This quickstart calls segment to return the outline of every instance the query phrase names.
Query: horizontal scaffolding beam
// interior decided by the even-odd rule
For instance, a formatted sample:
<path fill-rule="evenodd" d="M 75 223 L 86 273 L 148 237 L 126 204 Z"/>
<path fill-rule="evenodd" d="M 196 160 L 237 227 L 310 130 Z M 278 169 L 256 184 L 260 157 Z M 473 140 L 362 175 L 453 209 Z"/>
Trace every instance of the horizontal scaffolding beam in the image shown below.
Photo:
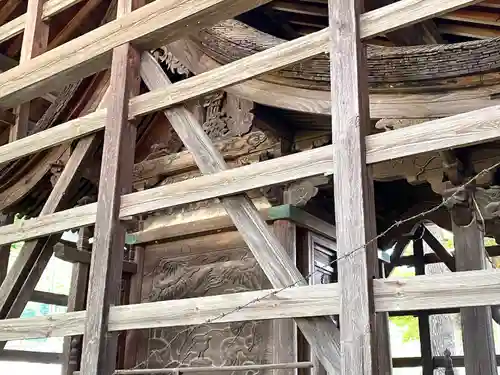
<path fill-rule="evenodd" d="M 173 10 L 171 1 L 158 0 L 142 7 L 117 21 L 112 21 L 88 33 L 43 54 L 24 66 L 14 68 L 0 75 L 0 106 L 11 107 L 39 96 L 50 90 L 57 89 L 57 85 L 66 84 L 105 69 L 109 67 L 111 50 L 124 43 L 133 42 L 144 48 L 154 47 L 178 39 L 195 29 L 210 26 L 219 21 L 229 18 L 266 3 L 271 0 L 213 0 L 209 2 L 191 0 L 180 2 Z M 363 14 L 360 21 L 361 37 L 366 38 L 371 37 L 425 20 L 440 14 L 479 2 L 478 0 L 403 0 Z M 327 28 L 321 31 L 283 44 L 274 48 L 283 49 L 292 47 L 277 60 L 259 60 L 260 69 L 273 70 L 328 51 L 329 32 Z M 239 73 L 253 74 L 248 66 Z M 218 77 L 228 79 L 227 75 Z"/>
<path fill-rule="evenodd" d="M 265 290 L 196 298 L 145 303 L 111 307 L 109 319 L 109 331 L 115 331 L 202 324 L 210 319 L 219 322 L 225 322 L 333 315 L 340 313 L 340 289 L 337 283 L 288 288 L 272 295 L 273 290 Z M 463 307 L 500 305 L 500 272 L 492 270 L 486 271 L 470 271 L 448 274 L 428 275 L 396 279 L 376 279 L 373 286 L 376 312 L 405 310 L 409 311 Z M 40 317 L 0 320 L 0 341 L 16 340 L 34 338 L 66 336 L 83 334 L 86 311 L 81 311 Z"/>

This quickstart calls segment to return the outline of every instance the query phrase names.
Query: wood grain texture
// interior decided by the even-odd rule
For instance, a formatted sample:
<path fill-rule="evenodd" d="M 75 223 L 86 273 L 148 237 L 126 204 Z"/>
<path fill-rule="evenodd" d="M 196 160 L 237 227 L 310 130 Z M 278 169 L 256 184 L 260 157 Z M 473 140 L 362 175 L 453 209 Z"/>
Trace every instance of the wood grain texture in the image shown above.
<path fill-rule="evenodd" d="M 49 25 L 42 20 L 42 11 L 44 0 L 28 0 L 26 16 L 26 26 L 23 34 L 22 45 L 19 62 L 21 66 L 33 58 L 39 55 L 45 51 L 47 46 L 49 34 Z M 9 138 L 9 142 L 22 138 L 28 135 L 29 126 L 30 104 L 26 102 L 15 108 L 15 112 L 16 116 L 14 125 L 10 129 Z"/>
<path fill-rule="evenodd" d="M 500 271 L 465 271 L 464 272 L 424 276 L 419 276 L 408 278 L 395 278 L 379 280 L 374 280 L 375 311 L 411 311 L 431 309 L 496 305 L 500 303 L 500 296 L 498 290 L 500 283 Z"/>
<path fill-rule="evenodd" d="M 297 327 L 294 321 L 290 319 L 273 320 L 272 327 L 273 363 L 288 363 L 297 361 Z M 276 236 L 287 252 L 287 253 L 296 266 L 297 251 L 296 224 L 288 220 L 278 220 L 273 223 L 273 230 Z M 282 369 L 273 371 L 273 375 L 297 375 L 297 369 Z"/>
<path fill-rule="evenodd" d="M 246 194 L 244 195 L 220 198 L 221 203 L 229 215 L 272 285 L 276 288 L 284 287 L 290 285 L 306 285 L 307 283 L 278 239 L 270 230 L 253 203 Z M 205 133 L 194 115 L 183 106 L 166 110 L 164 113 L 186 147 L 191 153 L 202 173 L 211 174 L 226 170 L 228 168 L 222 156 Z M 338 364 L 340 357 L 338 335 L 338 330 L 330 317 L 317 317 L 311 320 L 296 320 L 297 324 L 326 369 L 332 373 L 339 370 Z M 155 89 L 172 84 L 158 63 L 149 53 L 144 53 L 141 60 L 141 76 L 150 89 Z"/>
<path fill-rule="evenodd" d="M 480 87 L 480 88 L 464 90 L 460 89 L 443 92 L 407 93 L 385 93 L 375 92 L 370 95 L 370 113 L 372 118 L 420 118 L 429 117 L 436 118 L 449 116 L 498 104 L 498 100 L 492 100 L 489 95 L 498 92 L 498 88 L 490 87 Z M 227 88 L 226 91 L 242 98 L 266 105 L 308 113 L 330 114 L 330 95 L 328 91 L 323 91 L 306 88 L 296 87 L 278 82 L 274 83 L 262 76 Z M 204 53 L 197 42 L 190 40 L 181 40 L 169 44 L 168 48 L 180 61 L 192 71 L 199 74 L 223 65 Z M 308 61 L 301 62 L 301 67 Z"/>
<path fill-rule="evenodd" d="M 366 61 L 366 51 L 361 43 L 359 22 L 362 11 L 362 0 L 328 0 L 330 46 L 331 104 L 332 138 L 334 167 L 333 176 L 337 255 L 338 279 L 341 286 L 341 303 L 340 320 L 342 328 L 340 332 L 341 354 L 341 375 L 360 375 L 391 374 L 390 360 L 387 368 L 380 368 L 378 345 L 378 336 L 388 335 L 388 331 L 383 332 L 377 321 L 373 306 L 373 300 L 371 284 L 372 279 L 378 276 L 378 262 L 376 242 L 367 243 L 376 236 L 375 204 L 374 200 L 373 183 L 367 169 L 365 138 L 369 133 L 370 125 Z"/>
<path fill-rule="evenodd" d="M 89 274 L 89 286 L 87 302 L 87 311 L 82 348 L 81 371 L 87 375 L 112 375 L 116 367 L 116 359 L 118 343 L 118 335 L 108 333 L 108 320 L 110 306 L 119 305 L 124 249 L 125 229 L 119 217 L 121 195 L 132 192 L 132 172 L 134 161 L 137 130 L 135 124 L 128 119 L 128 104 L 129 98 L 138 94 L 140 89 L 139 70 L 139 53 L 128 42 L 113 49 L 111 71 L 110 90 L 113 94 L 109 101 L 106 119 L 103 150 L 99 183 L 95 230 L 92 256 Z M 117 4 L 117 22 L 130 14 L 138 3 L 131 0 L 119 0 Z"/>
<path fill-rule="evenodd" d="M 472 271 L 406 278 L 376 279 L 373 286 L 376 311 L 413 311 L 427 309 L 444 309 L 467 306 L 487 306 L 500 304 L 500 271 Z M 260 297 L 267 295 L 272 291 L 263 290 L 225 295 L 112 307 L 110 311 L 110 330 L 119 330 L 197 324 Z M 334 315 L 340 313 L 340 289 L 338 284 L 317 285 L 296 287 L 281 291 L 275 296 L 251 304 L 251 307 L 240 310 L 224 317 L 220 321 L 235 321 L 299 317 L 321 315 Z M 12 340 L 82 334 L 86 312 L 82 311 L 34 318 L 8 319 L 0 321 L 0 340 Z"/>
<path fill-rule="evenodd" d="M 27 16 L 28 15 L 24 14 L 19 17 L 0 26 L 0 43 L 5 41 L 9 39 L 22 33 L 27 21 Z M 84 0 L 47 0 L 43 6 L 42 15 L 42 19 L 45 21 L 52 16 L 63 11 L 76 4 Z"/>
<path fill-rule="evenodd" d="M 469 307 L 460 309 L 465 367 L 466 373 L 486 375 L 497 375 L 496 355 L 493 332 L 493 322 L 492 318 L 491 307 L 487 306 Z M 462 271 L 482 270 L 486 269 L 486 251 L 484 245 L 484 236 L 475 218 L 466 226 L 459 226 L 452 220 L 452 228 L 454 237 L 455 257 L 457 271 Z"/>
<path fill-rule="evenodd" d="M 123 196 L 120 216 L 124 217 L 154 211 L 171 206 L 184 204 L 242 192 L 270 185 L 284 183 L 299 179 L 325 174 L 333 174 L 332 145 L 319 148 L 214 174 Z M 495 106 L 485 110 L 480 110 L 379 134 L 371 135 L 366 138 L 367 155 L 366 160 L 368 164 L 379 162 L 402 156 L 408 156 L 436 149 L 452 148 L 467 144 L 498 138 L 500 122 L 498 113 L 500 107 Z M 22 232 L 17 225 L 0 227 L 0 244 L 35 238 L 45 235 L 95 223 L 95 212 L 96 206 L 91 204 L 24 222 Z M 0 147 L 0 156 L 5 147 L 9 148 L 9 156 L 17 150 L 10 146 L 20 144 L 31 137 L 26 138 Z M 106 112 L 102 110 L 93 114 L 94 119 L 102 117 Z M 475 127 L 475 123 L 470 118 L 480 119 L 480 131 Z M 103 127 L 99 123 L 96 127 Z"/>
<path fill-rule="evenodd" d="M 9 107 L 30 100 L 51 89 L 56 89 L 61 85 L 61 81 L 67 83 L 82 78 L 109 67 L 112 49 L 125 43 L 132 42 L 146 48 L 178 39 L 193 29 L 211 25 L 221 20 L 229 18 L 268 2 L 269 0 L 187 0 L 163 1 L 152 2 L 134 11 L 118 20 L 112 21 L 88 33 L 45 53 L 22 67 L 16 67 L 0 75 L 0 106 Z M 17 84 L 13 85 L 14 80 Z"/>
<path fill-rule="evenodd" d="M 368 153 L 366 162 L 373 163 L 424 152 L 475 144 L 498 139 L 500 106 L 497 105 L 445 118 L 426 122 L 406 128 L 369 136 L 366 141 Z M 131 118 L 162 109 L 227 86 L 261 73 L 273 67 L 261 63 L 261 58 L 273 56 L 279 59 L 294 58 L 287 49 L 288 42 L 274 48 L 249 57 L 237 62 L 222 66 L 215 70 L 187 79 L 169 87 L 141 95 L 131 100 L 129 114 Z M 12 160 L 82 136 L 102 129 L 106 111 L 102 110 L 80 118 L 0 147 L 0 163 Z M 290 42 L 306 47 L 298 39 Z M 321 43 L 327 44 L 327 39 Z"/>
<path fill-rule="evenodd" d="M 187 30 L 178 26 L 192 13 L 193 17 L 189 22 L 199 28 L 213 24 L 220 20 L 228 18 L 268 2 L 268 0 L 255 0 L 251 2 L 240 0 L 233 0 L 228 7 L 225 0 L 198 0 L 192 4 L 181 1 L 177 4 L 163 1 L 153 2 L 132 13 L 120 22 L 113 21 L 74 40 L 44 54 L 23 69 L 18 67 L 0 75 L 0 105 L 8 107 L 34 98 L 47 91 L 50 86 L 57 87 L 57 73 L 63 73 L 66 80 L 76 80 L 106 68 L 109 63 L 109 52 L 118 45 L 133 41 L 141 44 L 150 43 L 154 41 L 156 45 L 178 39 Z M 417 22 L 448 10 L 474 3 L 474 1 L 458 0 L 449 0 L 445 2 L 436 0 L 404 0 L 370 12 L 362 16 L 361 35 L 365 38 Z M 329 31 L 326 29 L 286 43 L 293 45 L 296 40 L 303 40 L 301 46 L 291 53 L 297 55 L 296 59 L 287 63 L 283 58 L 283 64 L 275 69 L 327 51 L 327 47 Z M 133 25 L 133 32 L 119 34 L 118 30 L 128 28 Z M 307 51 L 301 51 L 307 43 L 311 46 Z M 263 66 L 272 63 L 268 60 Z M 269 66 L 268 71 L 274 69 Z"/>
<path fill-rule="evenodd" d="M 324 284 L 326 285 L 296 287 L 284 290 L 275 295 L 264 298 L 276 290 L 272 289 L 212 296 L 118 306 L 111 307 L 109 317 L 109 331 L 114 331 L 200 324 L 225 312 L 227 313 L 256 299 L 263 298 L 247 308 L 241 309 L 217 320 L 217 322 L 230 322 L 269 319 L 278 319 L 298 317 L 311 317 L 338 313 L 339 301 L 339 293 L 337 284 Z M 14 340 L 41 337 L 57 337 L 67 335 L 78 335 L 83 333 L 86 310 L 43 317 L 0 320 L 0 340 Z"/>

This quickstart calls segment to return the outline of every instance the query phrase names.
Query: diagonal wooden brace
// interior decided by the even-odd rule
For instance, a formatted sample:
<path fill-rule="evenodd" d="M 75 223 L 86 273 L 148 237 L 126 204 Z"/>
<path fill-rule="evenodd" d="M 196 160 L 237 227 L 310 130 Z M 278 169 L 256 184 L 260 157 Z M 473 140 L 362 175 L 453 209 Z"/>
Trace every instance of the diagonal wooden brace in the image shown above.
<path fill-rule="evenodd" d="M 294 264 L 282 245 L 261 217 L 258 211 L 245 193 L 244 194 L 219 199 L 233 221 L 236 227 L 275 289 L 282 288 L 292 284 L 296 286 L 308 285 L 306 281 Z M 186 147 L 191 153 L 202 174 L 211 174 L 228 169 L 223 157 L 216 149 L 192 113 L 183 106 L 179 106 L 163 111 Z M 329 315 L 321 317 L 294 319 L 315 353 L 329 374 L 340 374 L 340 332 Z M 150 90 L 160 89 L 172 84 L 158 63 L 150 53 L 146 52 L 142 54 L 140 72 L 142 78 Z"/>

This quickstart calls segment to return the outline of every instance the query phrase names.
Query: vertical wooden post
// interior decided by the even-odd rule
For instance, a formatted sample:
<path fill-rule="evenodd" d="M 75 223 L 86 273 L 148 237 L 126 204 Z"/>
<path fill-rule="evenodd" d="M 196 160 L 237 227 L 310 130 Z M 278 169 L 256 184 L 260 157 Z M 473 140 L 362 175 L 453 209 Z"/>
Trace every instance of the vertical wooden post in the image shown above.
<path fill-rule="evenodd" d="M 387 335 L 387 318 L 382 315 L 377 318 L 373 308 L 373 299 L 371 281 L 378 273 L 377 245 L 375 241 L 365 245 L 376 236 L 375 206 L 372 180 L 369 175 L 366 162 L 365 137 L 369 130 L 369 119 L 366 56 L 359 34 L 359 17 L 362 12 L 362 0 L 329 0 L 330 49 L 332 134 L 334 169 L 333 174 L 338 257 L 339 282 L 342 288 L 340 321 L 341 329 L 341 370 L 343 375 L 391 374 L 391 366 L 388 360 L 379 361 L 378 354 L 387 356 L 388 338 L 381 335 Z"/>
<path fill-rule="evenodd" d="M 67 307 L 67 312 L 80 311 L 85 309 L 85 304 L 89 271 L 89 265 L 82 263 L 73 264 L 71 281 Z M 64 338 L 63 349 L 62 375 L 72 375 L 74 371 L 78 371 L 79 357 L 79 353 L 81 349 L 82 336 L 68 336 Z M 88 241 L 91 235 L 89 228 L 80 228 L 77 245 L 78 250 L 87 251 L 91 251 L 91 246 Z"/>
<path fill-rule="evenodd" d="M 116 367 L 117 334 L 110 334 L 107 330 L 109 307 L 119 303 L 125 232 L 124 227 L 119 218 L 120 196 L 131 191 L 136 133 L 135 124 L 128 121 L 128 98 L 139 93 L 140 83 L 138 72 L 140 55 L 128 42 L 127 43 L 113 49 L 111 71 L 110 90 L 113 95 L 109 101 L 105 129 L 102 163 L 99 185 L 95 231 L 95 241 L 93 245 L 87 306 L 87 318 L 84 331 L 83 348 L 81 370 L 83 375 L 111 375 Z M 133 10 L 135 3 L 131 0 L 119 0 L 117 6 L 117 19 Z"/>
<path fill-rule="evenodd" d="M 482 375 L 497 375 L 497 370 L 491 311 L 490 305 L 483 307 L 460 308 L 465 368 L 467 374 Z M 476 219 L 473 219 L 469 225 L 465 226 L 458 226 L 452 219 L 452 225 L 454 237 L 456 267 L 458 271 L 465 271 L 486 269 L 486 265 L 484 241 L 482 230 L 478 226 Z"/>
<path fill-rule="evenodd" d="M 273 363 L 297 362 L 297 328 L 293 319 L 274 319 L 272 323 L 273 357 Z M 288 220 L 278 220 L 273 223 L 273 229 L 275 234 L 294 263 L 296 263 L 296 225 L 292 222 Z M 293 375 L 297 374 L 297 369 L 279 369 L 273 371 L 273 375 Z"/>
<path fill-rule="evenodd" d="M 42 19 L 42 13 L 44 0 L 28 0 L 26 16 L 26 22 L 23 35 L 23 39 L 19 64 L 21 65 L 44 52 L 47 46 L 49 33 L 49 26 Z M 15 109 L 16 116 L 14 125 L 10 128 L 9 143 L 24 137 L 28 134 L 28 129 L 30 106 L 30 102 L 22 104 Z"/>
<path fill-rule="evenodd" d="M 145 250 L 143 246 L 134 246 L 134 260 L 137 265 L 137 272 L 130 278 L 130 290 L 129 303 L 134 304 L 141 303 L 141 299 L 144 265 L 144 252 Z M 124 368 L 131 368 L 135 366 L 137 359 L 138 345 L 141 340 L 141 332 L 145 331 L 133 330 L 126 333 L 124 364 Z"/>
<path fill-rule="evenodd" d="M 10 245 L 4 245 L 0 247 L 0 284 L 1 286 L 7 275 L 8 269 L 8 265 L 10 254 Z M 6 214 L 8 215 L 0 214 L 0 226 L 12 224 L 14 221 L 14 214 Z"/>
<path fill-rule="evenodd" d="M 434 369 L 433 362 L 433 358 L 431 346 L 431 341 L 429 319 L 429 313 L 418 313 L 420 343 L 422 363 L 423 375 L 433 375 Z M 423 243 L 423 239 L 415 239 L 413 248 L 415 259 L 415 271 L 416 275 L 425 275 L 425 263 Z M 423 231 L 426 228 L 422 228 Z"/>

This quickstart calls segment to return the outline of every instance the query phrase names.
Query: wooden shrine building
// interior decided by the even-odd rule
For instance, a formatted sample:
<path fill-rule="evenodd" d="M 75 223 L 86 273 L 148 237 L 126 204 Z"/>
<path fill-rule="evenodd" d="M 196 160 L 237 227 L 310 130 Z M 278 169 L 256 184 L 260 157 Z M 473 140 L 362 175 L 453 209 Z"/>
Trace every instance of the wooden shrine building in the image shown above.
<path fill-rule="evenodd" d="M 500 255 L 500 246 L 485 246 L 485 237 L 500 241 L 500 0 L 487 0 L 163 0 L 0 0 L 0 361 L 61 363 L 63 375 L 226 373 L 237 375 L 392 375 L 399 368 L 419 367 L 422 375 L 443 374 L 498 375 L 493 329 L 500 323 L 500 275 L 492 258 Z M 429 321 L 433 315 L 460 313 L 464 355 L 431 350 Z M 393 357 L 390 349 L 389 316 L 418 316 L 421 356 Z M 34 290 L 53 256 L 71 263 L 73 268 L 69 296 Z M 64 336 L 63 354 L 5 349 L 8 341 Z M 45 316 L 21 317 L 29 300 L 67 307 L 67 312 Z M 454 234 L 454 250 L 449 252 L 427 227 L 430 222 Z M 414 266 L 416 277 L 393 277 L 390 273 L 401 264 Z M 426 264 L 443 263 L 450 272 L 426 275 Z M 14 261 L 10 254 L 13 243 L 23 245 Z M 77 242 L 61 237 L 71 231 Z M 404 253 L 411 243 L 413 254 Z"/>

